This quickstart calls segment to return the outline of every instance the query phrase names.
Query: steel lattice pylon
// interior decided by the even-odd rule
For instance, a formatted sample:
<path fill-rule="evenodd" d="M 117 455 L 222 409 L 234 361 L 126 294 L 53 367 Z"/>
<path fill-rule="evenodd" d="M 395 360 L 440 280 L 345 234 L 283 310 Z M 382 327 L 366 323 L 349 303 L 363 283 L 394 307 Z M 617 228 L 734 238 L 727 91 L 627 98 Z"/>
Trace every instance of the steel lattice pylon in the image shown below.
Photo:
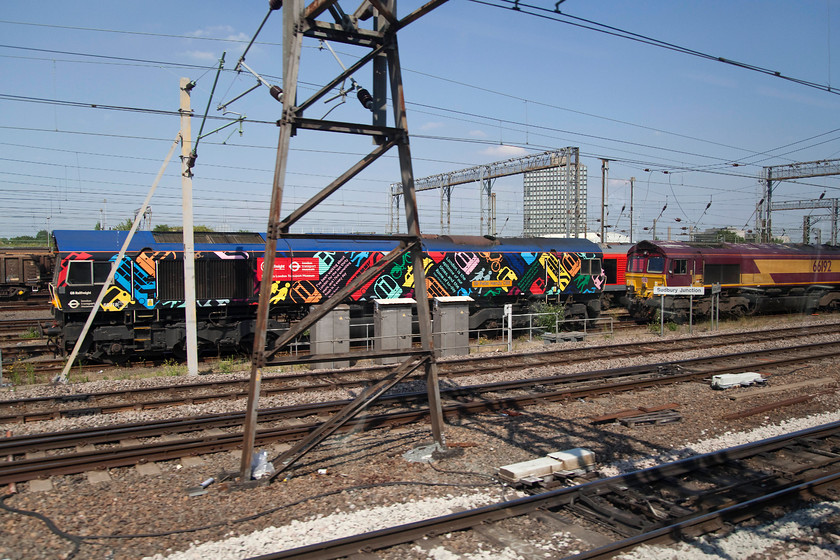
<path fill-rule="evenodd" d="M 433 0 L 400 20 L 396 15 L 396 0 L 364 0 L 352 14 L 346 13 L 336 0 L 316 0 L 306 5 L 303 0 L 285 0 L 283 4 L 283 112 L 279 122 L 279 138 L 267 231 L 264 270 L 273 271 L 278 239 L 304 236 L 289 233 L 289 227 L 390 149 L 397 148 L 400 163 L 407 228 L 407 234 L 402 236 L 366 236 L 362 238 L 400 240 L 400 246 L 320 305 L 282 336 L 271 350 L 266 351 L 267 328 L 273 275 L 265 273 L 262 278 L 251 369 L 251 378 L 244 430 L 245 434 L 241 466 L 241 481 L 249 481 L 251 456 L 253 452 L 261 373 L 266 360 L 338 305 L 348 296 L 371 280 L 386 266 L 408 251 L 412 256 L 422 352 L 412 352 L 384 378 L 364 391 L 357 399 L 292 448 L 273 460 L 277 475 L 398 382 L 421 367 L 425 368 L 433 434 L 436 443 L 443 448 L 443 421 L 431 329 L 431 318 L 426 287 L 422 250 L 397 39 L 397 31 L 447 1 Z M 370 153 L 282 220 L 281 209 L 290 141 L 297 129 L 305 129 L 367 136 L 373 138 L 375 147 Z M 297 105 L 297 88 L 302 42 L 305 37 L 370 48 L 370 52 L 345 70 L 308 99 Z M 369 62 L 373 67 L 373 93 L 359 93 L 359 99 L 372 113 L 372 124 L 330 121 L 303 117 L 304 111 Z M 393 126 L 387 126 L 387 94 L 390 85 Z M 327 13 L 334 21 L 321 21 L 317 19 Z M 362 28 L 362 21 L 370 20 L 370 28 Z M 347 235 L 334 237 L 358 239 L 363 237 Z M 271 2 L 272 8 L 279 7 L 279 2 Z"/>

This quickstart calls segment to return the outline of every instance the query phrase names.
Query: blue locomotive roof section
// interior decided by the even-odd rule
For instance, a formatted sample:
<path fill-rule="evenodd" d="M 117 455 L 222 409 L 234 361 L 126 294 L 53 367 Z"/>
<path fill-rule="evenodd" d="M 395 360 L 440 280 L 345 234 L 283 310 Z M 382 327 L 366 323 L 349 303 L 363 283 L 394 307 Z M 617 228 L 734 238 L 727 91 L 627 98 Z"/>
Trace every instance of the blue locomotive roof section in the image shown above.
<path fill-rule="evenodd" d="M 119 230 L 55 230 L 53 234 L 58 252 L 116 252 L 120 250 L 128 236 L 129 231 Z M 196 251 L 261 251 L 265 248 L 264 238 L 259 234 L 250 234 L 250 239 L 234 239 L 240 234 L 231 234 L 232 242 L 226 242 L 225 234 L 206 234 L 197 231 L 197 240 L 194 245 Z M 147 231 L 136 231 L 126 251 L 135 252 L 148 248 L 157 251 L 184 251 L 180 232 L 168 232 L 164 234 Z M 212 242 L 200 242 L 201 238 L 217 238 Z M 163 241 L 156 239 L 162 237 L 167 240 Z"/>
<path fill-rule="evenodd" d="M 435 252 L 511 252 L 526 253 L 545 252 L 602 254 L 601 248 L 595 243 L 583 238 L 502 238 L 495 239 L 478 236 L 433 236 L 423 238 L 423 250 Z M 127 230 L 55 230 L 53 234 L 58 252 L 118 252 L 129 235 Z M 397 240 L 341 239 L 320 239 L 313 237 L 306 239 L 279 239 L 277 246 L 278 252 L 334 252 L 345 251 L 387 253 L 400 245 Z M 243 251 L 262 252 L 265 248 L 265 235 L 254 233 L 230 234 L 207 232 L 196 232 L 195 251 Z M 180 252 L 184 249 L 180 232 L 162 232 L 136 231 L 126 251 L 135 252 L 145 249 Z"/>
<path fill-rule="evenodd" d="M 342 239 L 320 239 L 315 237 L 306 239 L 295 238 L 278 239 L 277 251 L 287 251 L 304 253 L 309 252 L 378 252 L 387 253 L 399 245 L 398 241 L 369 240 L 362 239 L 358 240 Z"/>
<path fill-rule="evenodd" d="M 500 238 L 492 239 L 476 236 L 431 236 L 423 240 L 423 246 L 426 251 L 441 252 L 515 252 L 522 253 L 545 252 L 570 253 L 602 253 L 600 247 L 595 243 L 583 238 Z"/>
<path fill-rule="evenodd" d="M 441 252 L 509 252 L 530 253 L 534 252 L 583 253 L 601 254 L 602 250 L 597 244 L 583 238 L 509 238 L 489 239 L 479 236 L 442 236 L 430 235 L 423 238 L 422 245 L 424 251 Z M 307 239 L 279 239 L 277 247 L 278 251 L 307 252 L 369 251 L 387 253 L 399 245 L 399 241 L 378 240 L 320 239 L 314 237 Z"/>
<path fill-rule="evenodd" d="M 128 236 L 129 231 L 103 230 L 56 230 L 52 232 L 56 243 L 56 247 L 59 252 L 108 252 L 119 251 Z M 151 232 L 145 231 L 138 231 L 133 238 L 128 250 L 139 250 L 150 245 L 154 245 L 154 241 L 151 237 Z"/>

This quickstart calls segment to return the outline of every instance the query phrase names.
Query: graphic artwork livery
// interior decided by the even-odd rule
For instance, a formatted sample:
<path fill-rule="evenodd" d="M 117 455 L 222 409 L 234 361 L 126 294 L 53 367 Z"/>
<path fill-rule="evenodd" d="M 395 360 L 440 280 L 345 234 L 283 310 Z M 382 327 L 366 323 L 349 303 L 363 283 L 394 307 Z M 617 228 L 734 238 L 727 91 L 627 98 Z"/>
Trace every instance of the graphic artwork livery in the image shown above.
<path fill-rule="evenodd" d="M 600 314 L 600 298 L 606 279 L 601 265 L 602 249 L 585 239 L 524 238 L 496 239 L 482 237 L 430 236 L 423 239 L 425 273 L 429 297 L 466 296 L 473 298 L 470 329 L 500 321 L 503 304 L 513 303 L 517 312 L 525 312 L 534 301 L 549 301 L 564 304 L 567 318 L 593 318 Z M 90 359 L 120 360 L 134 356 L 183 355 L 185 341 L 183 247 L 181 232 L 136 232 L 83 345 L 83 355 Z M 259 233 L 195 232 L 195 264 L 199 351 L 211 352 L 252 349 L 260 283 L 264 272 L 265 237 Z M 309 239 L 281 239 L 278 244 L 272 276 L 269 343 L 317 304 L 330 297 L 398 246 L 396 241 Z M 50 287 L 57 327 L 56 337 L 61 351 L 71 350 L 128 234 L 124 231 L 57 231 L 53 233 L 58 252 L 54 280 Z M 414 298 L 414 278 L 410 255 L 404 255 L 350 296 L 351 318 L 371 316 L 374 299 Z"/>

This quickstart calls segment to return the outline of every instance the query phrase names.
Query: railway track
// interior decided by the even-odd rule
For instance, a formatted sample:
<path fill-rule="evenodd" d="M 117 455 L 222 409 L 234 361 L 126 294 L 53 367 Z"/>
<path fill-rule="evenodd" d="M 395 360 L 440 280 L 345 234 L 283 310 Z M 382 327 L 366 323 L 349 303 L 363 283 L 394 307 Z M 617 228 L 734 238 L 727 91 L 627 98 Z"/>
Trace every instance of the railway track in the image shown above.
<path fill-rule="evenodd" d="M 446 360 L 439 363 L 440 374 L 442 378 L 484 374 L 524 367 L 532 368 L 629 357 L 660 352 L 670 353 L 742 343 L 754 343 L 795 338 L 802 340 L 808 337 L 837 333 L 840 324 L 832 323 L 802 327 L 789 327 L 777 329 L 724 334 L 695 338 L 653 340 L 642 344 L 630 343 L 580 348 L 549 349 L 503 356 L 483 355 Z M 245 379 L 233 379 L 225 381 L 201 382 L 130 390 L 93 393 L 75 393 L 56 396 L 5 400 L 0 402 L 0 423 L 24 422 L 92 414 L 104 414 L 129 410 L 140 410 L 241 398 L 247 395 L 249 381 Z M 390 368 L 383 366 L 375 366 L 362 369 L 358 368 L 290 374 L 264 375 L 261 396 L 268 397 L 290 392 L 307 392 L 359 387 Z M 310 361 L 323 361 L 323 357 L 314 358 L 299 356 L 292 361 L 286 360 L 274 364 L 303 363 Z"/>
<path fill-rule="evenodd" d="M 46 326 L 54 320 L 50 317 L 38 317 L 29 319 L 4 319 L 0 320 L 0 340 L 5 340 L 18 338 L 31 332 L 37 333 L 38 337 L 43 337 L 43 332 Z"/>
<path fill-rule="evenodd" d="M 0 302 L 0 312 L 11 312 L 41 310 L 47 312 L 51 309 L 48 295 L 42 296 L 32 296 L 25 300 L 13 300 Z"/>
<path fill-rule="evenodd" d="M 4 359 L 8 358 L 23 359 L 34 356 L 40 356 L 44 354 L 51 353 L 53 349 L 47 342 L 42 339 L 19 339 L 18 341 L 11 343 L 0 344 L 0 351 L 4 357 Z"/>
<path fill-rule="evenodd" d="M 8 459 L 0 464 L 0 485 L 46 477 L 238 449 L 243 438 L 239 430 L 244 419 L 244 412 L 165 421 L 120 425 L 0 439 L 0 456 Z M 767 369 L 837 356 L 840 352 L 836 341 L 803 346 L 620 368 L 595 372 L 442 389 L 443 413 L 449 418 L 489 411 L 520 408 L 541 402 L 584 398 L 669 384 L 704 379 L 712 375 L 757 367 Z M 301 439 L 319 427 L 327 416 L 344 408 L 350 401 L 331 402 L 260 410 L 258 421 L 262 427 L 257 431 L 256 446 Z M 378 409 L 345 425 L 344 430 L 370 429 L 421 421 L 427 417 L 426 391 L 385 396 L 377 401 Z M 319 421 L 284 425 L 288 420 L 314 417 Z M 77 409 L 72 414 L 79 415 L 102 412 Z"/>
<path fill-rule="evenodd" d="M 533 557 L 526 538 L 519 538 L 507 528 L 506 522 L 515 518 L 526 518 L 530 529 L 536 524 L 549 533 L 574 525 L 570 517 L 580 517 L 600 525 L 618 537 L 614 542 L 575 555 L 575 560 L 606 559 L 642 544 L 678 541 L 682 536 L 695 536 L 751 519 L 767 511 L 770 506 L 789 505 L 797 500 L 822 495 L 830 488 L 837 490 L 840 485 L 840 422 L 802 431 L 613 477 L 537 493 L 531 496 L 395 527 L 260 556 L 260 560 L 324 560 L 364 553 L 387 552 L 398 557 L 402 546 L 413 543 L 434 546 L 435 536 L 469 530 L 474 540 L 487 542 L 489 534 L 496 540 L 517 543 L 525 557 Z"/>

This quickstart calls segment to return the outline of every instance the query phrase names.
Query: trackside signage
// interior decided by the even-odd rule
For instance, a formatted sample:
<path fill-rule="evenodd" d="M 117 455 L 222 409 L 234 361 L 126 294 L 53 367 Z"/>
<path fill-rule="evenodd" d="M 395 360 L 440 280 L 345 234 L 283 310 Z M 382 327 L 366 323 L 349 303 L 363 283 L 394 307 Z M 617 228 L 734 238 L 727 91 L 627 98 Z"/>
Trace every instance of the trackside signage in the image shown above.
<path fill-rule="evenodd" d="M 684 286 L 680 287 L 662 286 L 655 286 L 653 290 L 653 295 L 704 295 L 705 291 L 703 286 Z"/>

